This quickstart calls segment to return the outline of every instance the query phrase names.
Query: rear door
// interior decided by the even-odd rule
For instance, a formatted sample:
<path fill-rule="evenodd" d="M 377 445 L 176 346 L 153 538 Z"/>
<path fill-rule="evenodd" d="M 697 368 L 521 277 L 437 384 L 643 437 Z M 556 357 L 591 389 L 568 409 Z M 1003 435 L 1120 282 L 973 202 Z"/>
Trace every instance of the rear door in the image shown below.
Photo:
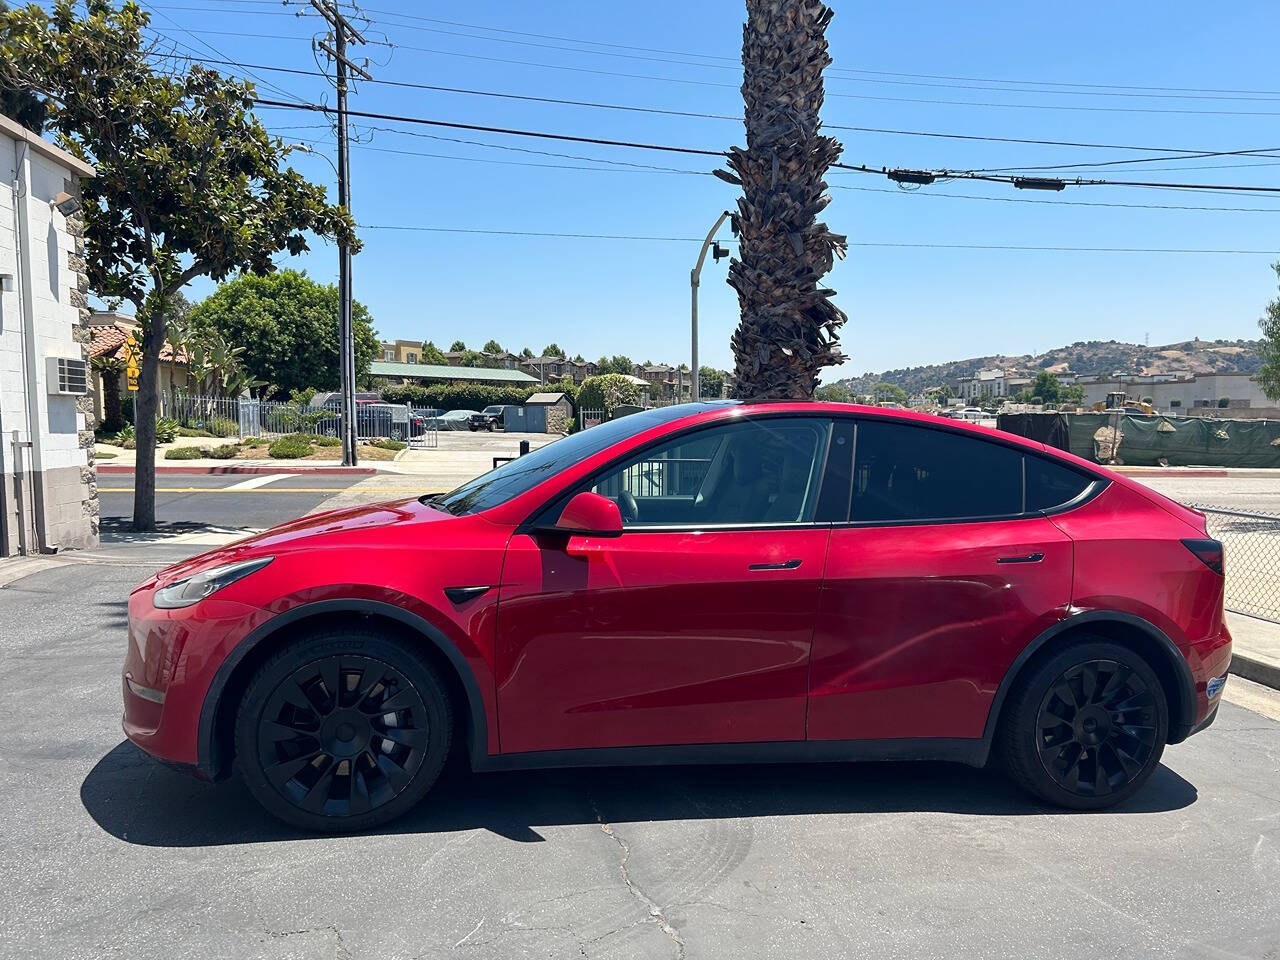
<path fill-rule="evenodd" d="M 618 501 L 626 529 L 619 538 L 602 539 L 533 532 L 515 534 L 507 550 L 500 593 L 498 635 L 498 698 L 503 752 L 684 744 L 800 740 L 804 739 L 809 654 L 830 527 L 814 520 L 830 431 L 829 419 L 792 417 L 723 423 L 659 444 L 595 477 L 587 487 Z"/>
<path fill-rule="evenodd" d="M 1030 640 L 1066 614 L 1070 596 L 1073 548 L 1070 540 L 1024 494 L 1024 450 L 963 432 L 867 418 L 857 423 L 849 522 L 833 529 L 814 640 L 808 730 L 809 739 L 980 738 L 995 690 L 1015 657 Z"/>

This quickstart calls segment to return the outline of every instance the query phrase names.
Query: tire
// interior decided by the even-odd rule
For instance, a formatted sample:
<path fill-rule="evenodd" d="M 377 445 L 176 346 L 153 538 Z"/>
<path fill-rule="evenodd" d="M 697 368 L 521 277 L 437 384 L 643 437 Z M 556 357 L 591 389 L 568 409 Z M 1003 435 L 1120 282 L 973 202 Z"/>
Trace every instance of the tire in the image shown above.
<path fill-rule="evenodd" d="M 1100 809 L 1122 802 L 1139 790 L 1158 766 L 1168 735 L 1168 705 L 1161 683 L 1151 666 L 1133 650 L 1097 637 L 1085 637 L 1039 663 L 1016 681 L 1005 707 L 997 734 L 997 752 L 1011 778 L 1029 792 L 1052 804 L 1073 809 Z"/>
<path fill-rule="evenodd" d="M 235 731 L 237 763 L 248 789 L 267 811 L 290 826 L 317 832 L 357 832 L 391 821 L 416 805 L 434 784 L 449 753 L 453 726 L 452 705 L 438 672 L 409 645 L 366 627 L 322 628 L 288 644 L 257 669 L 238 708 Z M 331 683 L 340 696 L 332 698 Z"/>

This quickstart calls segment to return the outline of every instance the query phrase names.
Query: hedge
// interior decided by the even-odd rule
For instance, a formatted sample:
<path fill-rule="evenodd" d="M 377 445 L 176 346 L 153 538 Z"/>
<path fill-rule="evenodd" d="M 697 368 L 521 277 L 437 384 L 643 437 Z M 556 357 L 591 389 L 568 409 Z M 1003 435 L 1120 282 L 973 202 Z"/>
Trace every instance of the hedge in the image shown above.
<path fill-rule="evenodd" d="M 165 452 L 164 459 L 169 460 L 181 460 L 200 459 L 205 456 L 205 451 L 196 446 L 172 447 Z"/>
<path fill-rule="evenodd" d="M 567 394 L 573 402 L 577 402 L 578 387 L 569 380 L 521 387 L 503 387 L 463 383 L 395 386 L 384 389 L 381 395 L 384 402 L 449 410 L 462 409 L 481 410 L 490 405 L 522 405 L 531 394 L 542 392 L 562 392 Z"/>
<path fill-rule="evenodd" d="M 314 447 L 304 437 L 297 435 L 286 435 L 272 442 L 268 449 L 269 457 L 277 459 L 297 459 L 307 457 L 314 453 Z"/>

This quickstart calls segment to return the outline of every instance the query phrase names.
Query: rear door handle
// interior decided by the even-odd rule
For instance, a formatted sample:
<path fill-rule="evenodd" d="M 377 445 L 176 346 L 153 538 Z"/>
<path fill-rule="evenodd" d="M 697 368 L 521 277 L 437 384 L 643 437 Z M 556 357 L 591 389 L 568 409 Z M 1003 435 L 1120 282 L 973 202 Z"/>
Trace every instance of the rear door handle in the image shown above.
<path fill-rule="evenodd" d="M 1018 563 L 1037 563 L 1044 559 L 1044 554 L 1039 552 L 1021 556 L 1002 557 L 997 559 L 997 563 L 1001 564 Z"/>
<path fill-rule="evenodd" d="M 749 565 L 749 570 L 754 571 L 785 570 L 795 569 L 801 566 L 802 561 L 799 559 L 791 559 L 786 561 L 773 563 L 757 563 Z"/>

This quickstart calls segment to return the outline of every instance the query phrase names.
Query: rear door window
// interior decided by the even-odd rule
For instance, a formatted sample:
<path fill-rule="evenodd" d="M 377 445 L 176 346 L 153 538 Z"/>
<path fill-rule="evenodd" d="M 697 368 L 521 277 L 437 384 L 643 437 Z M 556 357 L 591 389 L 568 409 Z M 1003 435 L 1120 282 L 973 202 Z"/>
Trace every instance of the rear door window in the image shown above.
<path fill-rule="evenodd" d="M 865 420 L 858 423 L 854 464 L 854 487 L 851 519 L 856 522 L 918 522 L 972 518 L 1016 516 L 1023 511 L 1022 454 L 1010 447 L 937 429 Z"/>

